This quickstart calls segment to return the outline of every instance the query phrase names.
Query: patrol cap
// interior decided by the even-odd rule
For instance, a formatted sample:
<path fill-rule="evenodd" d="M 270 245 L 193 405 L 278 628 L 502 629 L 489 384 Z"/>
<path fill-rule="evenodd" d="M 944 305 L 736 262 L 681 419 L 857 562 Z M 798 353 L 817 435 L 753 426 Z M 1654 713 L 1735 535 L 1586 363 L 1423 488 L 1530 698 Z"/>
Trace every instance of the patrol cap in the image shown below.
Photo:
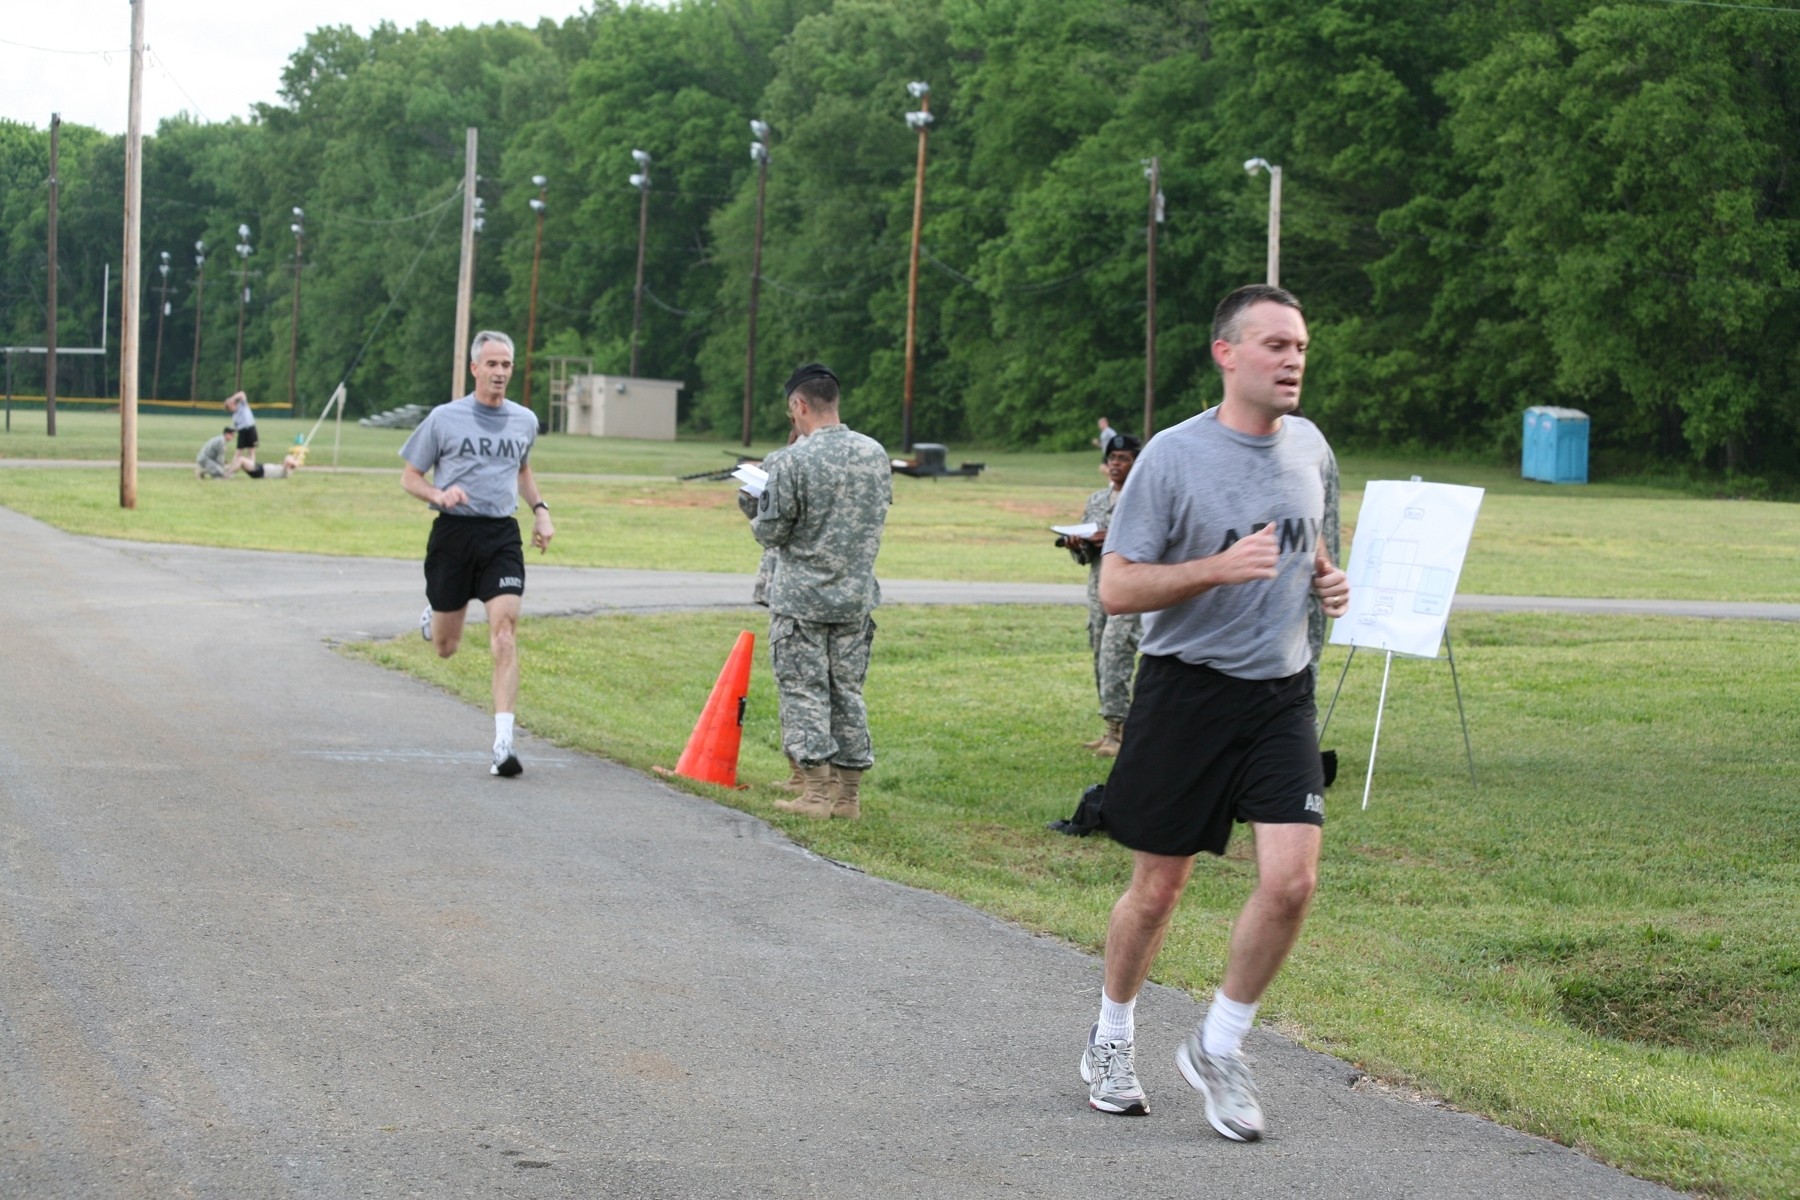
<path fill-rule="evenodd" d="M 784 383 L 784 393 L 790 395 L 802 385 L 816 379 L 829 378 L 835 383 L 839 383 L 838 376 L 822 363 L 813 362 L 798 366 Z"/>
<path fill-rule="evenodd" d="M 1140 440 L 1132 435 L 1115 432 L 1109 432 L 1108 436 L 1103 439 L 1102 450 L 1103 462 L 1113 451 L 1120 451 L 1129 452 L 1135 456 L 1141 449 L 1142 444 Z"/>

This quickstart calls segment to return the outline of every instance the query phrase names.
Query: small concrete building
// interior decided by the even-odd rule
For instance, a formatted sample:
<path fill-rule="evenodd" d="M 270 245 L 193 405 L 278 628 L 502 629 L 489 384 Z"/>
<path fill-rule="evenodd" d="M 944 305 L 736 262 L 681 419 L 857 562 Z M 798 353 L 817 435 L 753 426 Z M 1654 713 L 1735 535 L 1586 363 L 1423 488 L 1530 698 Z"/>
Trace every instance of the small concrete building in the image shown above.
<path fill-rule="evenodd" d="M 571 377 L 565 400 L 567 408 L 566 433 L 587 436 L 672 441 L 676 438 L 677 395 L 686 385 L 681 381 L 602 375 L 578 375 Z"/>

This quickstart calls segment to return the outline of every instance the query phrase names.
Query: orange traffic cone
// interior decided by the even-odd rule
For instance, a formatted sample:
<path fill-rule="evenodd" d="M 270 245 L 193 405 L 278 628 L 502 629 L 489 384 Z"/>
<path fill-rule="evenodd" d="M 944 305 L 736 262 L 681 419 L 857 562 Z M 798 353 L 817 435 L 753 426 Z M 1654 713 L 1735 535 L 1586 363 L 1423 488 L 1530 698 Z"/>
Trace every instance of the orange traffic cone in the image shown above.
<path fill-rule="evenodd" d="M 657 771 L 732 788 L 738 787 L 736 773 L 755 638 L 750 631 L 740 633 L 673 772 Z"/>

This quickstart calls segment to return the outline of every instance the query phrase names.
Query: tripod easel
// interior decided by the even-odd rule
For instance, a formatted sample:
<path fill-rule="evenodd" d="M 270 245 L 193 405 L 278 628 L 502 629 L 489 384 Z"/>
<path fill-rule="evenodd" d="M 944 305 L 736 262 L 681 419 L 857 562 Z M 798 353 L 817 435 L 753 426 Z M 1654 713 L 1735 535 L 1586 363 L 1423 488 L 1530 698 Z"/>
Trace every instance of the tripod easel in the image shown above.
<path fill-rule="evenodd" d="M 1384 670 L 1361 806 L 1365 811 L 1368 806 L 1383 714 L 1394 652 L 1389 650 L 1385 654 Z M 1442 640 L 1447 653 L 1457 700 L 1472 786 L 1478 786 L 1466 716 L 1450 638 L 1446 622 Z M 1328 727 L 1345 679 L 1358 647 L 1353 643 L 1351 647 L 1326 714 L 1318 732 L 1321 739 Z"/>

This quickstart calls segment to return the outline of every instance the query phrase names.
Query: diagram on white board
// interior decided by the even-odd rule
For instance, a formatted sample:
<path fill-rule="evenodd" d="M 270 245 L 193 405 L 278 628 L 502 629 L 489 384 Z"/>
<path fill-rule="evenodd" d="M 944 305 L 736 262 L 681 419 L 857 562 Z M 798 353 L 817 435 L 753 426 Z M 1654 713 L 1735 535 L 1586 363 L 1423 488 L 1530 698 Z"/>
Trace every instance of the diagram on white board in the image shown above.
<path fill-rule="evenodd" d="M 1357 646 L 1419 657 L 1436 657 L 1484 490 L 1476 487 L 1418 482 L 1372 481 L 1365 488 L 1347 571 L 1352 588 L 1348 613 L 1334 623 L 1331 644 Z"/>

